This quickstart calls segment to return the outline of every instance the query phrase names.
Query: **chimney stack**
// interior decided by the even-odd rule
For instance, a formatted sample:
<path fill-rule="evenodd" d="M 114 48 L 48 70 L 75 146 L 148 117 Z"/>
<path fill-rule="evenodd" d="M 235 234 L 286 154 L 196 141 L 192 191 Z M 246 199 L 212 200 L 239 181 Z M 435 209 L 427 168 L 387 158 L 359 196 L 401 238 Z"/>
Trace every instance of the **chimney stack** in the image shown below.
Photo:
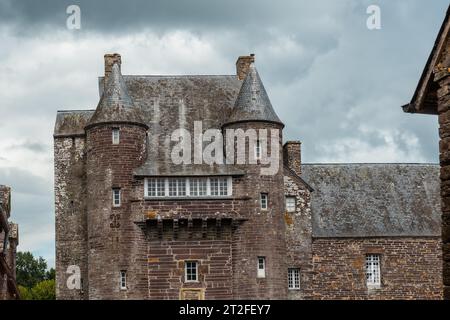
<path fill-rule="evenodd" d="M 104 55 L 105 71 L 105 78 L 104 82 L 106 85 L 107 81 L 107 80 L 112 71 L 112 67 L 116 62 L 119 66 L 119 71 L 121 68 L 121 55 L 117 53 L 112 53 L 114 54 L 106 54 Z"/>
<path fill-rule="evenodd" d="M 249 70 L 249 65 L 255 61 L 255 55 L 253 54 L 248 55 L 250 56 L 239 56 L 236 62 L 236 73 L 239 80 L 244 80 Z"/>
<path fill-rule="evenodd" d="M 283 161 L 285 166 L 286 166 L 300 176 L 301 174 L 301 142 L 299 141 L 288 141 L 284 144 L 283 149 Z"/>

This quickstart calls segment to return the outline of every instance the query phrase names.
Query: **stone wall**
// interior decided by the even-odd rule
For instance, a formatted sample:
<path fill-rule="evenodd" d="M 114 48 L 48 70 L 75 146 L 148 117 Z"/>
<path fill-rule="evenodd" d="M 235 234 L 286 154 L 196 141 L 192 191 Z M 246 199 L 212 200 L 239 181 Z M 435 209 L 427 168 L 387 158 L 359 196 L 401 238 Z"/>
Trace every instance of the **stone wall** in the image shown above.
<path fill-rule="evenodd" d="M 287 254 L 287 268 L 300 268 L 300 290 L 288 290 L 288 299 L 304 299 L 311 295 L 310 289 L 312 278 L 312 235 L 310 191 L 307 187 L 292 174 L 285 174 L 284 181 L 284 190 L 285 196 L 294 196 L 296 199 L 296 208 L 295 212 L 285 212 Z"/>
<path fill-rule="evenodd" d="M 166 220 L 163 224 L 164 233 L 158 234 L 156 223 L 148 225 L 148 269 L 149 299 L 179 299 L 200 298 L 217 300 L 218 299 L 233 299 L 232 281 L 233 277 L 232 264 L 232 228 L 230 220 L 222 221 L 219 227 L 215 220 L 211 219 L 206 222 L 207 226 L 203 227 L 203 221 L 199 219 L 190 222 L 186 219 L 178 220 L 175 228 L 172 220 Z M 185 275 L 185 261 L 198 261 L 198 282 L 186 282 Z"/>
<path fill-rule="evenodd" d="M 87 228 L 85 168 L 85 137 L 63 137 L 55 138 L 54 143 L 55 204 L 56 246 L 56 293 L 57 299 L 86 299 L 88 290 L 87 271 Z M 71 274 L 67 273 L 69 266 L 76 266 L 80 268 L 81 276 L 84 287 L 79 289 L 69 289 L 67 285 L 67 279 Z"/>
<path fill-rule="evenodd" d="M 440 145 L 439 144 L 440 154 L 441 171 L 442 221 L 443 260 L 443 271 L 444 295 L 446 299 L 450 299 L 450 44 L 448 38 L 447 43 L 441 60 L 438 64 L 434 71 L 434 80 L 439 86 L 437 92 L 438 104 Z"/>
<path fill-rule="evenodd" d="M 284 209 L 283 177 L 282 130 L 281 126 L 273 123 L 253 122 L 229 124 L 224 129 L 235 129 L 240 128 L 244 130 L 251 129 L 257 130 L 262 129 L 275 129 L 279 130 L 278 149 L 278 172 L 273 175 L 261 175 L 262 164 L 254 165 L 235 165 L 247 174 L 242 178 L 242 185 L 236 192 L 241 196 L 249 197 L 243 210 L 247 220 L 239 226 L 233 236 L 233 278 L 233 293 L 234 299 L 287 299 L 287 278 Z M 257 263 L 259 255 L 266 258 L 266 278 L 257 278 Z M 268 210 L 263 210 L 260 206 L 260 193 L 268 193 Z M 249 144 L 247 139 L 246 146 L 246 159 L 248 159 Z M 268 138 L 268 150 L 275 150 Z"/>
<path fill-rule="evenodd" d="M 325 238 L 313 240 L 313 258 L 314 270 L 312 299 L 442 299 L 442 287 L 441 240 L 437 238 L 369 238 L 359 239 Z M 365 254 L 381 254 L 381 288 L 368 290 L 366 283 L 365 267 Z"/>
<path fill-rule="evenodd" d="M 146 246 L 144 234 L 134 222 L 131 213 L 131 202 L 133 194 L 133 170 L 141 165 L 146 157 L 146 129 L 141 126 L 126 124 L 114 125 L 102 124 L 91 127 L 87 130 L 86 183 L 87 197 L 88 263 L 89 299 L 134 299 L 146 297 L 148 293 L 146 282 L 145 258 Z M 112 188 L 120 188 L 121 196 L 121 203 L 119 207 L 113 207 Z M 120 270 L 126 270 L 129 275 L 127 282 L 128 290 L 120 290 Z M 112 144 L 112 128 L 120 130 L 120 144 Z"/>

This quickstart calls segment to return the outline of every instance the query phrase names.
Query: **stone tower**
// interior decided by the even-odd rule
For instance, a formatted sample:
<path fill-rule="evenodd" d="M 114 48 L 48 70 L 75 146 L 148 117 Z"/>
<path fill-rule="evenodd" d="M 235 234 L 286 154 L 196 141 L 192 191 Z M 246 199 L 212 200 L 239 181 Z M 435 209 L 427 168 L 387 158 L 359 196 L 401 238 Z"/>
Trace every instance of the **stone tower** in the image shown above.
<path fill-rule="evenodd" d="M 105 55 L 105 71 L 104 90 L 94 114 L 86 126 L 86 168 L 87 178 L 86 185 L 87 195 L 88 274 L 88 285 L 89 299 L 115 299 L 134 298 L 128 293 L 139 294 L 139 290 L 133 287 L 135 283 L 131 278 L 126 283 L 130 290 L 120 290 L 118 275 L 122 272 L 138 277 L 137 272 L 132 272 L 134 265 L 133 261 L 139 245 L 146 242 L 139 238 L 142 233 L 134 224 L 131 217 L 131 208 L 133 177 L 132 170 L 144 163 L 146 156 L 146 138 L 148 126 L 144 122 L 141 108 L 135 105 L 129 95 L 123 78 L 121 74 L 121 59 L 119 54 Z"/>
<path fill-rule="evenodd" d="M 258 136 L 256 145 L 250 144 L 250 139 L 246 139 L 245 158 L 248 162 L 236 165 L 247 173 L 238 192 L 250 198 L 245 211 L 247 221 L 236 230 L 233 251 L 233 270 L 237 270 L 233 276 L 234 299 L 285 299 L 287 295 L 287 276 L 286 261 L 285 224 L 283 219 L 284 209 L 284 199 L 283 192 L 278 192 L 284 188 L 283 179 L 282 130 L 284 126 L 276 114 L 273 108 L 254 64 L 254 56 L 240 57 L 237 63 L 238 70 L 237 74 L 242 77 L 242 72 L 246 73 L 243 83 L 230 116 L 223 126 L 224 135 L 228 129 L 240 130 L 250 134 L 250 130 L 255 130 Z M 263 159 L 266 152 L 276 159 L 278 170 L 270 174 L 261 174 L 261 169 L 266 166 Z M 265 272 L 264 276 L 257 274 L 261 258 L 263 260 Z M 263 204 L 262 196 L 267 200 L 267 209 Z M 250 162 L 252 158 L 256 160 L 256 165 Z"/>

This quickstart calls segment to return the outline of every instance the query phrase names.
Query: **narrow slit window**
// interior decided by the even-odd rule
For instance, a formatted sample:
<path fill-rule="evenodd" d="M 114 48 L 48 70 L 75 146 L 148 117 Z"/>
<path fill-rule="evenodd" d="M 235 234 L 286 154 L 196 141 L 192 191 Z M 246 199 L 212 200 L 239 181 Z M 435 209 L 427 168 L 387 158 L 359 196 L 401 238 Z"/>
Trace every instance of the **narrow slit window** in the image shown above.
<path fill-rule="evenodd" d="M 367 286 L 370 287 L 379 287 L 381 284 L 381 276 L 380 259 L 380 255 L 370 254 L 366 256 L 366 274 Z"/>
<path fill-rule="evenodd" d="M 260 198 L 260 205 L 261 209 L 266 210 L 268 209 L 268 194 L 266 193 L 261 193 Z"/>
<path fill-rule="evenodd" d="M 258 256 L 257 271 L 257 277 L 260 278 L 265 278 L 266 274 L 265 270 L 266 268 L 266 262 L 265 257 L 260 256 L 259 258 Z"/>
<path fill-rule="evenodd" d="M 112 143 L 115 144 L 119 144 L 120 140 L 120 130 L 117 128 L 113 128 L 112 131 Z"/>
<path fill-rule="evenodd" d="M 255 158 L 256 160 L 260 160 L 261 158 L 261 141 L 259 140 L 257 140 L 255 146 Z"/>
<path fill-rule="evenodd" d="M 127 288 L 127 271 L 125 270 L 121 270 L 120 273 L 120 289 L 122 290 L 126 290 Z"/>
<path fill-rule="evenodd" d="M 116 207 L 120 207 L 121 205 L 121 189 L 119 188 L 114 188 L 113 191 L 113 206 Z"/>

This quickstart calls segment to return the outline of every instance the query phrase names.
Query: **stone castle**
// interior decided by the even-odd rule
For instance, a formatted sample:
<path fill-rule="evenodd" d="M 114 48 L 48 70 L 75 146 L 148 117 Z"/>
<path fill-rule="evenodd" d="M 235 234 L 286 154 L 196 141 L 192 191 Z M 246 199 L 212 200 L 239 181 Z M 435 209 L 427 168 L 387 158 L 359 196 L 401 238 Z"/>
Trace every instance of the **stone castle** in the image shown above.
<path fill-rule="evenodd" d="M 300 141 L 283 141 L 283 123 L 276 114 L 256 68 L 254 55 L 238 57 L 234 75 L 135 76 L 121 74 L 121 56 L 108 53 L 105 57 L 105 75 L 99 78 L 99 101 L 96 110 L 61 111 L 57 113 L 54 133 L 57 299 L 442 299 L 442 275 L 440 229 L 439 167 L 435 165 L 403 164 L 302 164 Z M 278 162 L 276 174 L 262 175 L 264 143 L 245 141 L 245 158 L 255 157 L 256 164 L 238 163 L 233 165 L 174 163 L 171 153 L 175 144 L 170 135 L 179 128 L 193 133 L 195 121 L 201 121 L 203 129 L 236 130 L 264 129 L 278 133 L 275 140 L 268 139 L 268 149 Z M 79 270 L 79 286 L 68 285 L 73 270 Z"/>

